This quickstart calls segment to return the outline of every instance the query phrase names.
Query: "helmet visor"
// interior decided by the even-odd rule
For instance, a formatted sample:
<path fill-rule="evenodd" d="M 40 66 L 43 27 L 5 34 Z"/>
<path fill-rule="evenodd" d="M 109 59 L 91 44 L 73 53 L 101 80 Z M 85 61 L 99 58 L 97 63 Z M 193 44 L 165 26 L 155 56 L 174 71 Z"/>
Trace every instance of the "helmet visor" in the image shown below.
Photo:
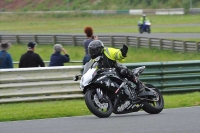
<path fill-rule="evenodd" d="M 93 48 L 90 47 L 88 51 L 92 59 L 97 58 L 95 57 L 99 56 L 100 52 L 99 49 Z"/>

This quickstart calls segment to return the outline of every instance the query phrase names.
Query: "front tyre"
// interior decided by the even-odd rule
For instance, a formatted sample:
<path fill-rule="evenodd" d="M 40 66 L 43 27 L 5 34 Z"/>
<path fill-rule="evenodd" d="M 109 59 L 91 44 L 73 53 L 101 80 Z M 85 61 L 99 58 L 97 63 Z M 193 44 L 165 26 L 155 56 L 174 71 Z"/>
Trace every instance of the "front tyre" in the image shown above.
<path fill-rule="evenodd" d="M 139 31 L 142 35 L 143 32 L 143 29 L 140 25 L 139 30 Z"/>
<path fill-rule="evenodd" d="M 155 97 L 156 98 L 146 98 L 151 100 L 146 100 L 144 103 L 143 107 L 142 107 L 145 112 L 152 114 L 157 114 L 161 112 L 163 110 L 164 106 L 164 100 L 162 95 L 158 89 L 152 85 L 150 84 L 146 84 L 145 86 L 152 89 L 154 91 Z"/>
<path fill-rule="evenodd" d="M 151 32 L 150 25 L 147 29 L 147 31 L 150 35 Z"/>
<path fill-rule="evenodd" d="M 99 99 L 95 89 L 89 89 L 91 90 L 87 90 L 85 94 L 85 102 L 89 110 L 96 116 L 100 118 L 104 118 L 108 117 L 112 114 L 113 110 L 113 107 L 111 102 L 108 96 L 104 94 L 103 93 L 104 100 L 101 100 Z"/>

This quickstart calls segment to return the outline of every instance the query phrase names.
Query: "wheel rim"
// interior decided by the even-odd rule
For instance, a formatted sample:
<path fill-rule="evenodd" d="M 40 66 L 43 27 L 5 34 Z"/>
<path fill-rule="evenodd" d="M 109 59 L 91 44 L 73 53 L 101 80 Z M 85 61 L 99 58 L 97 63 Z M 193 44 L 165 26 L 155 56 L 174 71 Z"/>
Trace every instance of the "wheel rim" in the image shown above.
<path fill-rule="evenodd" d="M 91 102 L 92 100 L 94 107 L 95 105 L 95 108 L 101 112 L 107 112 L 109 109 L 109 102 L 102 101 L 98 99 L 98 97 L 96 93 L 92 93 L 91 98 Z"/>

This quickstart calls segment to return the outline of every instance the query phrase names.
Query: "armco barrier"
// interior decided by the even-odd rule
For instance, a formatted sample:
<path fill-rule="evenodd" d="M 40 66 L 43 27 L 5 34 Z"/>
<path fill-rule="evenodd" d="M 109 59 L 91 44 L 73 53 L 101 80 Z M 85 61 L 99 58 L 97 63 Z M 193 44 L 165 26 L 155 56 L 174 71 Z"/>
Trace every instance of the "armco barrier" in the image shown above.
<path fill-rule="evenodd" d="M 200 77 L 200 60 L 194 60 L 192 61 L 180 61 L 160 62 L 149 62 L 143 63 L 125 64 L 128 68 L 132 69 L 139 66 L 144 65 L 146 66 L 146 70 L 143 73 L 141 77 L 141 80 L 147 83 L 151 83 L 160 89 L 161 92 L 175 92 L 194 91 L 199 91 L 200 89 L 200 81 L 199 83 Z"/>
<path fill-rule="evenodd" d="M 24 68 L 4 69 L 0 69 L 0 103 L 19 102 L 49 100 L 61 99 L 82 98 L 83 94 L 79 88 L 79 82 L 72 80 L 75 74 L 80 74 L 81 66 L 64 66 L 60 67 L 55 67 L 33 68 Z M 193 61 L 181 61 L 159 62 L 151 62 L 129 63 L 125 63 L 124 65 L 131 69 L 141 66 L 146 66 L 146 69 L 143 73 L 140 78 L 144 83 L 150 83 L 159 88 L 162 93 L 167 92 L 173 93 L 174 92 L 179 92 L 200 91 L 200 60 L 195 60 Z"/>
<path fill-rule="evenodd" d="M 200 14 L 200 8 L 190 8 L 189 11 L 190 14 Z"/>
<path fill-rule="evenodd" d="M 155 38 L 150 38 L 131 36 L 126 36 L 114 35 L 116 36 L 108 35 L 99 35 L 98 38 L 102 41 L 103 41 L 105 46 L 112 45 L 110 46 L 117 47 L 121 47 L 123 43 L 124 44 L 135 47 L 156 48 L 160 49 L 185 52 L 198 52 L 200 43 L 198 42 L 176 40 L 172 40 Z M 60 43 L 64 45 L 82 46 L 83 44 L 83 40 L 86 39 L 84 35 L 29 35 L 25 34 L 15 35 L 6 34 L 4 35 L 0 35 L 0 41 L 8 41 L 11 43 L 15 44 L 17 43 L 22 44 L 26 44 L 30 41 L 34 41 L 38 43 L 39 45 L 46 44 L 53 44 Z"/>
<path fill-rule="evenodd" d="M 185 14 L 184 11 L 184 9 L 182 8 L 178 8 L 176 9 L 156 9 L 155 12 L 156 15 L 175 15 L 173 14 L 181 15 Z"/>
<path fill-rule="evenodd" d="M 143 10 L 141 9 L 136 9 L 132 10 L 129 10 L 129 14 L 132 15 L 142 15 L 143 14 Z"/>
<path fill-rule="evenodd" d="M 63 66 L 61 67 L 51 67 L 29 68 L 24 68 L 4 69 L 0 69 L 0 103 L 12 102 L 27 101 L 49 100 L 50 99 L 60 99 L 79 98 L 83 97 L 79 88 L 79 83 L 72 80 L 74 75 L 79 74 L 80 74 L 80 70 L 82 69 L 82 66 Z"/>

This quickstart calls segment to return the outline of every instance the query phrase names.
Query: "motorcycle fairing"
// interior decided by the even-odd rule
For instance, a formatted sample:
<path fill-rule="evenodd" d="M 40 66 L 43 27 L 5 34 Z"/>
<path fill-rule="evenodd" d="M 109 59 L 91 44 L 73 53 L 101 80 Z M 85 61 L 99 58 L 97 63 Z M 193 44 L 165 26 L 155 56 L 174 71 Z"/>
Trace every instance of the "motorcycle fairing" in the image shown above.
<path fill-rule="evenodd" d="M 87 86 L 92 79 L 93 79 L 93 75 L 96 70 L 96 68 L 91 68 L 81 77 L 80 84 L 80 89 L 82 89 L 83 90 L 85 86 Z"/>

